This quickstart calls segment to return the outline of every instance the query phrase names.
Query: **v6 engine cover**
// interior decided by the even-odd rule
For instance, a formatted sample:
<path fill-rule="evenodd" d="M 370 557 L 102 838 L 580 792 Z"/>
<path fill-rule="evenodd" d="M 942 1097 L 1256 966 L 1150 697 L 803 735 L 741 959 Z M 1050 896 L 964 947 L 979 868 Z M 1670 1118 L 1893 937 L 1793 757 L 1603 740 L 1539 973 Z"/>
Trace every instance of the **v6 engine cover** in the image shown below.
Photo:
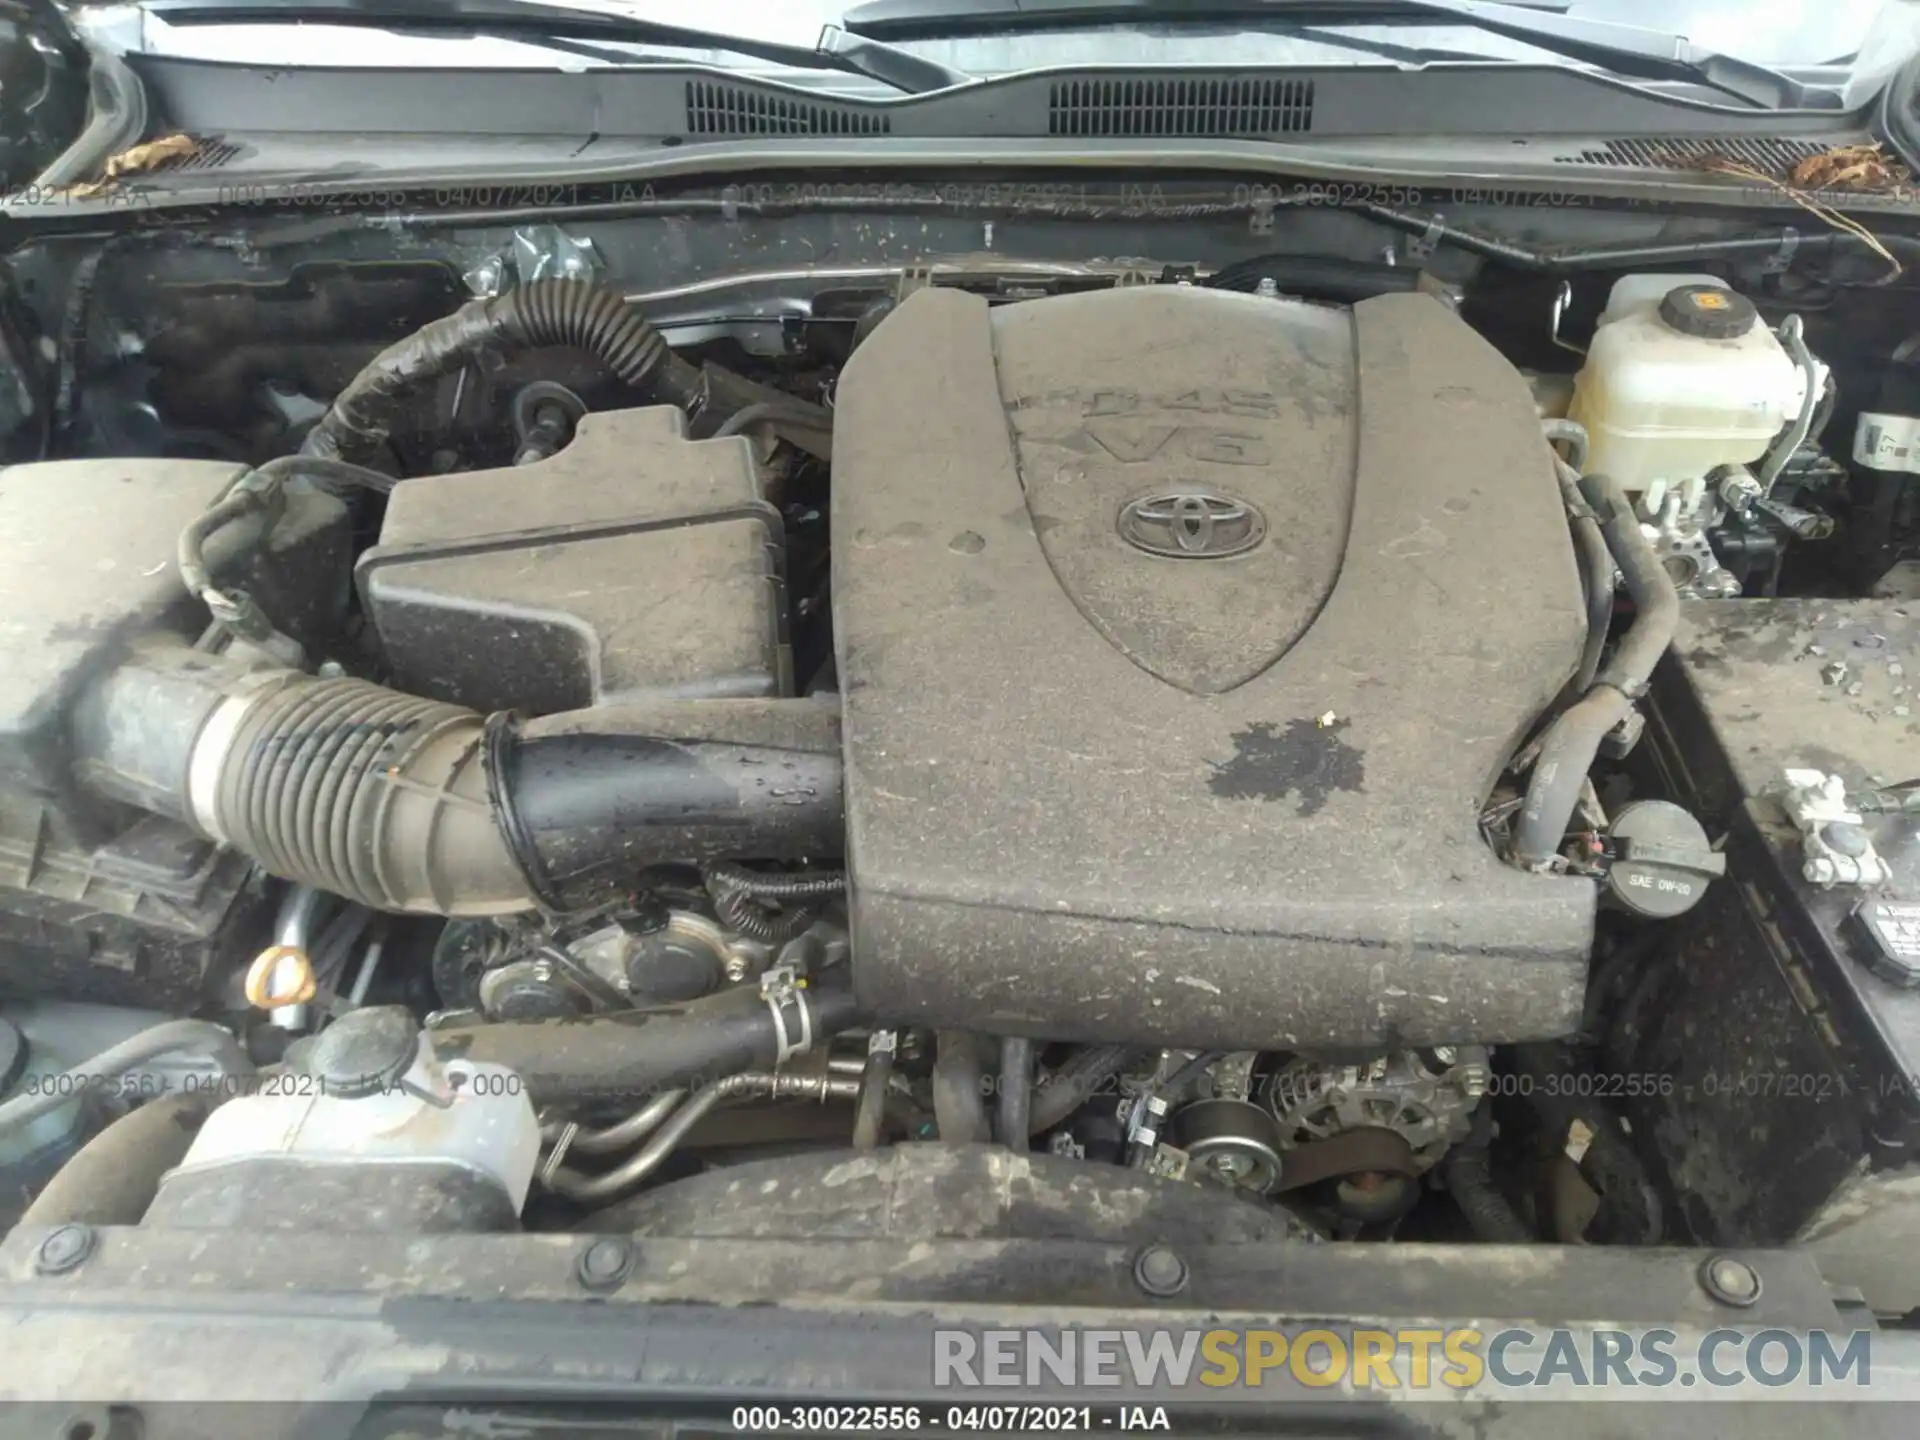
<path fill-rule="evenodd" d="M 1070 1039 L 1262 1049 L 1517 1040 L 1565 1033 L 1577 1024 L 1595 901 L 1586 882 L 1525 874 L 1501 864 L 1478 835 L 1478 812 L 1514 746 L 1574 673 L 1584 630 L 1577 574 L 1550 459 L 1524 381 L 1493 348 L 1429 296 L 1385 296 L 1346 310 L 1170 285 L 1063 297 L 1001 307 L 953 290 L 914 294 L 854 354 L 837 393 L 833 530 L 835 616 L 843 697 L 855 979 L 863 1001 L 882 1016 Z"/>

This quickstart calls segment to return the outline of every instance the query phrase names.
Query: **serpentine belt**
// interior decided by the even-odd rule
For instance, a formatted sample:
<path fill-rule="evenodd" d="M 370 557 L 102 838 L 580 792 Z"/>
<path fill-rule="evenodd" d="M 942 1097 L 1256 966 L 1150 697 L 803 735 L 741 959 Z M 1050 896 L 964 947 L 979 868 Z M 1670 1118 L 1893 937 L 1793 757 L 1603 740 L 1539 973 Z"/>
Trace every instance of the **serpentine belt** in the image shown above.
<path fill-rule="evenodd" d="M 1281 1176 L 1273 1192 L 1287 1192 L 1358 1172 L 1383 1172 L 1412 1176 L 1417 1174 L 1411 1145 L 1395 1131 L 1377 1127 L 1363 1127 L 1283 1151 Z"/>

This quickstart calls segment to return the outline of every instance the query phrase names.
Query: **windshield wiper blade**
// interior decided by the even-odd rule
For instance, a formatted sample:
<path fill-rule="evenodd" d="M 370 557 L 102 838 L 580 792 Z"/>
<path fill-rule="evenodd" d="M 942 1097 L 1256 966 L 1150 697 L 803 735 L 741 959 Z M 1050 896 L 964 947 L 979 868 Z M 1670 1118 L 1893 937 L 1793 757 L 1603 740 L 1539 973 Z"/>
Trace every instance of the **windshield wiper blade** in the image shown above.
<path fill-rule="evenodd" d="M 815 48 L 660 22 L 614 10 L 579 9 L 531 0 L 142 0 L 141 8 L 173 24 L 304 23 L 350 25 L 539 42 L 600 42 L 605 45 L 647 45 L 723 51 L 799 68 L 859 74 L 913 95 L 974 81 L 974 77 L 869 37 L 852 37 L 852 45 L 831 41 L 825 32 Z M 556 48 L 609 60 L 631 59 L 614 50 L 598 50 L 583 44 L 556 44 Z"/>
<path fill-rule="evenodd" d="M 1679 81 L 1705 86 L 1765 109 L 1837 108 L 1838 95 L 1809 87 L 1773 69 L 1696 46 L 1682 36 L 1625 24 L 1568 16 L 1563 7 L 1505 3 L 1500 0 L 873 0 L 850 11 L 841 22 L 848 30 L 877 39 L 922 39 L 1026 28 L 1057 28 L 1118 24 L 1174 25 L 1228 20 L 1311 17 L 1330 23 L 1434 20 L 1459 24 L 1511 39 L 1630 78 Z"/>

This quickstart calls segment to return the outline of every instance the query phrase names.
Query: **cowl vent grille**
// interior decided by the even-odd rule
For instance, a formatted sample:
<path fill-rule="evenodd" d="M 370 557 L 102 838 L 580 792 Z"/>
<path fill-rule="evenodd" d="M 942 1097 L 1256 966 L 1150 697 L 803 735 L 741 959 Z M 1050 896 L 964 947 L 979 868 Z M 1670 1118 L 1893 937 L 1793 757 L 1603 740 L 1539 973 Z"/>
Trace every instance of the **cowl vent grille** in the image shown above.
<path fill-rule="evenodd" d="M 191 171 L 202 171 L 220 168 L 244 154 L 244 146 L 217 137 L 198 139 L 195 149 L 184 154 L 172 155 L 146 167 L 138 173 L 142 175 L 152 175 Z"/>
<path fill-rule="evenodd" d="M 1058 82 L 1051 87 L 1049 98 L 1049 134 L 1057 136 L 1259 136 L 1306 132 L 1312 127 L 1313 81 L 1270 77 L 1236 78 L 1189 78 L 1108 79 Z"/>
<path fill-rule="evenodd" d="M 1783 175 L 1799 163 L 1830 148 L 1827 143 L 1766 137 L 1653 137 L 1610 140 L 1601 146 L 1555 157 L 1555 163 L 1617 168 L 1680 170 L 1697 168 L 1702 161 L 1718 157 L 1773 175 Z"/>
<path fill-rule="evenodd" d="M 687 131 L 694 135 L 809 135 L 852 136 L 885 135 L 892 131 L 888 115 L 713 82 L 689 82 L 686 95 Z"/>

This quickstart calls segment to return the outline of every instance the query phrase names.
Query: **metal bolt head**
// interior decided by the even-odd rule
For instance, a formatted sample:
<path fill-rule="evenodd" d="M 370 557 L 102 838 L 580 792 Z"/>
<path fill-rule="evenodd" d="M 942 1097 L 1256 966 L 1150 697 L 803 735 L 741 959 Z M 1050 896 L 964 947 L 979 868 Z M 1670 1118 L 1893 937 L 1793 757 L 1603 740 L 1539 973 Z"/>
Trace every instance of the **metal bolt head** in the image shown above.
<path fill-rule="evenodd" d="M 746 979 L 750 972 L 750 966 L 746 957 L 737 953 L 731 953 L 725 961 L 724 968 L 726 978 L 731 982 L 737 983 Z"/>
<path fill-rule="evenodd" d="M 1720 1303 L 1740 1308 L 1750 1307 L 1760 1299 L 1762 1284 L 1759 1274 L 1745 1262 L 1731 1256 L 1713 1255 L 1701 1265 L 1699 1276 L 1702 1287 L 1712 1298 Z"/>
<path fill-rule="evenodd" d="M 1142 1250 L 1136 1259 L 1134 1270 L 1136 1282 L 1145 1293 L 1156 1297 L 1167 1298 L 1178 1294 L 1186 1288 L 1189 1278 L 1189 1270 L 1185 1260 L 1175 1251 L 1166 1245 L 1153 1245 Z"/>
<path fill-rule="evenodd" d="M 1720 497 L 1727 506 L 1737 512 L 1745 512 L 1763 493 L 1759 481 L 1744 471 L 1736 471 L 1723 480 L 1720 489 Z"/>
<path fill-rule="evenodd" d="M 577 1257 L 575 1267 L 576 1278 L 583 1287 L 595 1291 L 609 1291 L 617 1288 L 631 1272 L 637 1257 L 634 1242 L 623 1237 L 608 1236 L 594 1240 Z"/>
<path fill-rule="evenodd" d="M 35 1268 L 43 1275 L 64 1274 L 78 1267 L 90 1256 L 97 1242 L 97 1234 L 91 1226 L 78 1223 L 61 1225 L 43 1238 L 36 1255 Z"/>

